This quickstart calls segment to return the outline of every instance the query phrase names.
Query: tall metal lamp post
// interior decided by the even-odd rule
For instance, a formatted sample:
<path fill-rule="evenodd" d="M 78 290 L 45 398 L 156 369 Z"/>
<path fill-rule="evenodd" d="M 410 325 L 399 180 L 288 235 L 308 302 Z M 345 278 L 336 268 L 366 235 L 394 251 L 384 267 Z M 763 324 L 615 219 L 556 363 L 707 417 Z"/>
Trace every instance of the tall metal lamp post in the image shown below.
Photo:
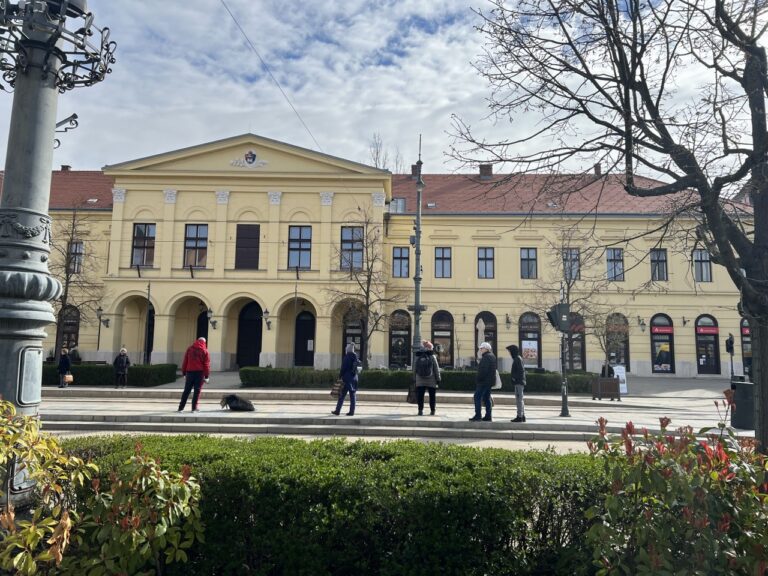
<path fill-rule="evenodd" d="M 416 217 L 414 229 L 415 233 L 411 240 L 415 250 L 414 300 L 414 305 L 409 305 L 408 310 L 413 312 L 414 316 L 414 325 L 411 356 L 412 366 L 415 366 L 416 352 L 420 349 L 422 340 L 421 333 L 421 313 L 426 310 L 426 306 L 421 304 L 421 283 L 422 279 L 421 260 L 421 231 L 422 209 L 422 199 L 424 184 L 422 177 L 421 142 L 420 136 L 419 147 L 419 158 L 417 162 L 417 174 L 416 190 L 417 194 L 416 203 Z"/>
<path fill-rule="evenodd" d="M 88 86 L 100 81 L 111 71 L 116 45 L 109 40 L 109 30 L 96 28 L 85 0 L 0 0 L 0 89 L 13 88 L 14 94 L 7 149 L 3 190 L 0 199 L 0 367 L 0 395 L 15 404 L 20 414 L 36 415 L 41 398 L 42 364 L 44 356 L 42 342 L 46 335 L 45 327 L 55 321 L 51 302 L 61 293 L 61 284 L 48 273 L 51 236 L 51 220 L 48 214 L 58 93 L 81 86 Z M 30 486 L 19 473 L 11 485 L 12 498 L 21 499 Z"/>

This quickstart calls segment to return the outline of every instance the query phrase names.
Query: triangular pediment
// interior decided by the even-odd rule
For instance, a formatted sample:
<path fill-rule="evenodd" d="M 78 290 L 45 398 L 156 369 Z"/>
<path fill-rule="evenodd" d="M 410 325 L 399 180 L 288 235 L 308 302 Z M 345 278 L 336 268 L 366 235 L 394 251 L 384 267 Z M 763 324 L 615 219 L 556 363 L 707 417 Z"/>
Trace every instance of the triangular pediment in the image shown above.
<path fill-rule="evenodd" d="M 135 175 L 142 174 L 214 173 L 245 176 L 285 174 L 298 175 L 302 174 L 360 176 L 388 176 L 388 171 L 251 134 L 238 136 L 104 167 L 104 172 L 108 174 L 131 173 Z"/>

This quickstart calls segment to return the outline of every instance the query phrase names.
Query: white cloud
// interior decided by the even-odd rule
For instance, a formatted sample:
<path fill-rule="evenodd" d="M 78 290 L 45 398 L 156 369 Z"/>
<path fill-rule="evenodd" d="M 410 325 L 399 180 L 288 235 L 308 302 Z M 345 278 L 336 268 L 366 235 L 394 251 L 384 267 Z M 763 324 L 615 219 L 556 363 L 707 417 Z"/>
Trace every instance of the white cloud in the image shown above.
<path fill-rule="evenodd" d="M 324 2 L 225 0 L 304 120 L 324 152 L 357 161 L 369 162 L 368 145 L 372 134 L 379 131 L 387 147 L 400 149 L 406 167 L 416 159 L 419 132 L 423 134 L 425 171 L 438 172 L 453 169 L 443 154 L 449 147 L 450 114 L 455 113 L 471 120 L 483 117 L 488 89 L 471 66 L 471 61 L 479 52 L 482 38 L 472 29 L 476 19 L 464 0 L 403 0 Z M 184 3 L 137 0 L 130 2 L 89 1 L 98 26 L 109 26 L 118 47 L 113 73 L 98 86 L 78 89 L 59 97 L 59 119 L 75 112 L 80 116 L 80 128 L 63 136 L 54 157 L 55 164 L 70 164 L 76 169 L 90 169 L 248 132 L 314 149 L 314 143 L 236 27 L 220 0 L 188 0 Z M 5 155 L 12 96 L 0 93 L 0 154 Z"/>

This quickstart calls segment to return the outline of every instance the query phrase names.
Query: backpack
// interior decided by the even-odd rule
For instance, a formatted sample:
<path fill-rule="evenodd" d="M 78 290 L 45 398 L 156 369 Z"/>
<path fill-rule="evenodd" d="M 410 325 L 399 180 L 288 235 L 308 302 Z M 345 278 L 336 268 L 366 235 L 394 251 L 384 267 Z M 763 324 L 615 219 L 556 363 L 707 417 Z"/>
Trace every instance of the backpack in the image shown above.
<path fill-rule="evenodd" d="M 428 378 L 432 376 L 432 357 L 427 355 L 421 355 L 417 358 L 416 363 L 415 370 L 418 375 L 423 378 Z"/>

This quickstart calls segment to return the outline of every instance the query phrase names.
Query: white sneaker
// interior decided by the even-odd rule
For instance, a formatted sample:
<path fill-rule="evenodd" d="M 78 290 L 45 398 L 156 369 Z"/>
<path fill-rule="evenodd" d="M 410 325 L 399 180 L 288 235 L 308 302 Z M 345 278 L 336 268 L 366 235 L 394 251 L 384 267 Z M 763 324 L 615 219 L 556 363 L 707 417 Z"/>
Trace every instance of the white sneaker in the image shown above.
<path fill-rule="evenodd" d="M 183 413 L 183 409 L 179 409 L 175 412 L 179 413 Z"/>
<path fill-rule="evenodd" d="M 194 413 L 198 413 L 201 411 L 198 409 L 193 409 L 192 412 Z"/>

